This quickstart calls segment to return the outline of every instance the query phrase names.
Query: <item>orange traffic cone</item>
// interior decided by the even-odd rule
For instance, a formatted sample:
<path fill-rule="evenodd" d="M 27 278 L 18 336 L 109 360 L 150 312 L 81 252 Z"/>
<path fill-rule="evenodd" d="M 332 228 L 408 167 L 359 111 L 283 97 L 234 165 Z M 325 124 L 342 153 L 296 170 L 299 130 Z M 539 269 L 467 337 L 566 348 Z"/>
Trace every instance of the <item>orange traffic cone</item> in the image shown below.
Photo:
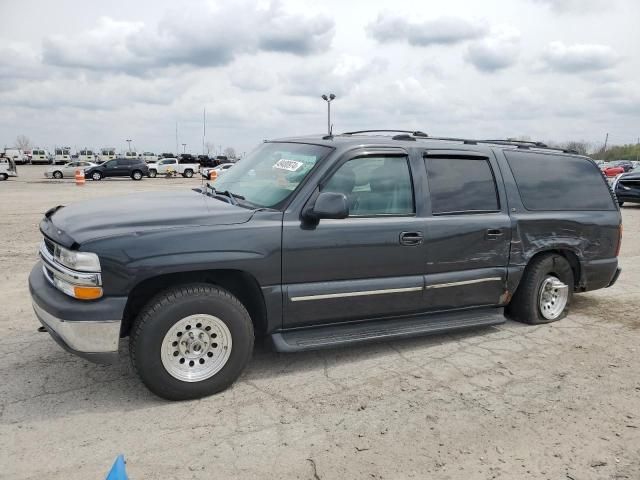
<path fill-rule="evenodd" d="M 85 177 L 84 170 L 82 169 L 77 169 L 75 172 L 75 181 L 77 186 L 83 186 L 85 183 Z"/>

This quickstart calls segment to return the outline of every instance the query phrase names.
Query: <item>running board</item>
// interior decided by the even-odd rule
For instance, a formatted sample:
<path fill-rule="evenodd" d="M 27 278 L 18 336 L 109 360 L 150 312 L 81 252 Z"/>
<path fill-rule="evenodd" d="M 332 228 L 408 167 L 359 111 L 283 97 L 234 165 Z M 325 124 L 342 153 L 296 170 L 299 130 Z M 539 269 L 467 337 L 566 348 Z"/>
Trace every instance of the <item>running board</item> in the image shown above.
<path fill-rule="evenodd" d="M 502 308 L 484 308 L 472 310 L 433 314 L 406 318 L 368 321 L 307 328 L 278 332 L 271 335 L 271 339 L 275 350 L 281 352 L 293 352 L 326 348 L 376 341 L 381 341 L 406 337 L 414 337 L 477 327 L 496 325 L 506 322 Z"/>

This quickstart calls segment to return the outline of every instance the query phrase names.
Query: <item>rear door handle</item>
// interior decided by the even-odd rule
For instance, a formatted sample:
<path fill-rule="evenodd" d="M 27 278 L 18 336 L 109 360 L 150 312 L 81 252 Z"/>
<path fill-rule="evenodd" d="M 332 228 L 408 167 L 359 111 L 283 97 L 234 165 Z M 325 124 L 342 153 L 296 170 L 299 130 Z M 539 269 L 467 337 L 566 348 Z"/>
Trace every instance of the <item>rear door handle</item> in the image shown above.
<path fill-rule="evenodd" d="M 424 237 L 422 232 L 402 232 L 400 235 L 400 244 L 410 246 L 419 245 L 423 243 Z"/>
<path fill-rule="evenodd" d="M 490 240 L 494 240 L 502 236 L 503 234 L 503 230 L 501 229 L 488 229 L 486 233 L 486 238 Z"/>

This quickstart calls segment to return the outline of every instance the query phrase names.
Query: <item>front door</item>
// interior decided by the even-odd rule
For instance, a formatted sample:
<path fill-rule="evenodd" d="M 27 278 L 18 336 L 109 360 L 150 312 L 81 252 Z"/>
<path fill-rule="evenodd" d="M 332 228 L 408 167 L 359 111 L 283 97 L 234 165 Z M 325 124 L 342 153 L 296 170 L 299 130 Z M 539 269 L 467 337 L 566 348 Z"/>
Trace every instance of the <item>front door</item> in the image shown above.
<path fill-rule="evenodd" d="M 432 311 L 500 304 L 504 303 L 504 298 L 511 232 L 505 193 L 501 181 L 495 182 L 501 176 L 494 158 L 471 152 L 439 151 L 433 154 L 427 152 L 424 158 L 427 174 L 431 215 L 427 218 L 426 231 L 427 257 L 425 282 L 426 306 Z"/>
<path fill-rule="evenodd" d="M 342 193 L 347 197 L 351 212 L 347 219 L 322 219 L 316 226 L 303 224 L 298 216 L 286 217 L 283 224 L 283 292 L 284 311 L 283 326 L 289 328 L 312 324 L 351 321 L 414 313 L 423 309 L 425 248 L 424 243 L 424 219 L 416 216 L 414 189 L 409 160 L 406 152 L 399 150 L 398 154 L 370 153 L 341 160 L 321 184 L 321 190 Z"/>

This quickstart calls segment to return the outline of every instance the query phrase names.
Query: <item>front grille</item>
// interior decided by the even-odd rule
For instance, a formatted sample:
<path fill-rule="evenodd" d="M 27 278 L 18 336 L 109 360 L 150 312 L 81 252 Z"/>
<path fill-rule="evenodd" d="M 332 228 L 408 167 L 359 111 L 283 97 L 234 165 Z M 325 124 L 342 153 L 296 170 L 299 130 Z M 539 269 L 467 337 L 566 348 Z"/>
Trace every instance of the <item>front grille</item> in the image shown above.
<path fill-rule="evenodd" d="M 54 256 L 55 246 L 53 242 L 47 238 L 45 236 L 44 241 L 45 247 L 49 253 L 53 256 Z"/>

